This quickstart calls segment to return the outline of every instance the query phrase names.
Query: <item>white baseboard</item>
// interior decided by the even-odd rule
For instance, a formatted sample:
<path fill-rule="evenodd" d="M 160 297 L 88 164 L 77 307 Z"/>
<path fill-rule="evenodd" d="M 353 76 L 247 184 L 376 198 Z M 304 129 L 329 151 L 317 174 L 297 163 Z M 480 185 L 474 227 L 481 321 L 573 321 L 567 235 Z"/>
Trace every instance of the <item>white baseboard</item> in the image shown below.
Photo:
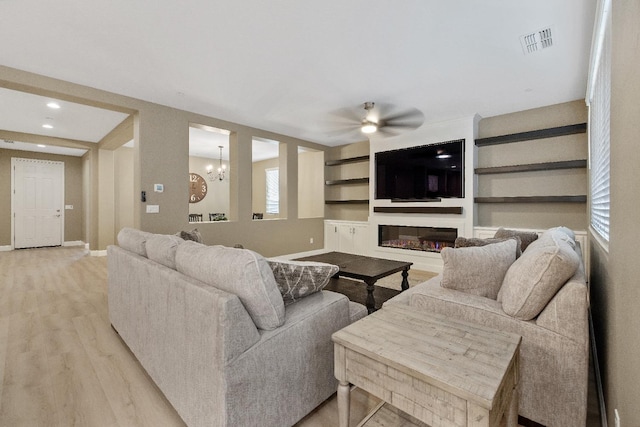
<path fill-rule="evenodd" d="M 105 250 L 91 250 L 90 253 L 91 257 L 92 256 L 98 257 L 107 256 L 107 251 Z"/>
<path fill-rule="evenodd" d="M 6 245 L 4 246 L 0 246 L 0 252 L 9 251 L 13 250 L 11 245 Z"/>
<path fill-rule="evenodd" d="M 66 241 L 61 245 L 64 247 L 81 246 L 85 246 L 85 243 L 82 241 Z"/>

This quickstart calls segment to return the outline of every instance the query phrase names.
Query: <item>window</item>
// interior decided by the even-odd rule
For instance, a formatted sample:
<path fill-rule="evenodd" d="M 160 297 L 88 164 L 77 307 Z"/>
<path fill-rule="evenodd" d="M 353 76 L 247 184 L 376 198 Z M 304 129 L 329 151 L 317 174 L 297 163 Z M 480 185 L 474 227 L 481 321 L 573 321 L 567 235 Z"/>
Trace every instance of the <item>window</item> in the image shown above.
<path fill-rule="evenodd" d="M 610 15 L 611 5 L 610 0 L 603 0 L 599 5 L 597 26 L 594 34 L 587 100 L 589 108 L 589 143 L 590 175 L 590 221 L 592 229 L 608 243 L 609 240 L 610 206 L 610 106 L 611 84 L 611 20 Z"/>
<path fill-rule="evenodd" d="M 279 214 L 279 168 L 270 168 L 265 170 L 266 176 L 266 214 Z"/>

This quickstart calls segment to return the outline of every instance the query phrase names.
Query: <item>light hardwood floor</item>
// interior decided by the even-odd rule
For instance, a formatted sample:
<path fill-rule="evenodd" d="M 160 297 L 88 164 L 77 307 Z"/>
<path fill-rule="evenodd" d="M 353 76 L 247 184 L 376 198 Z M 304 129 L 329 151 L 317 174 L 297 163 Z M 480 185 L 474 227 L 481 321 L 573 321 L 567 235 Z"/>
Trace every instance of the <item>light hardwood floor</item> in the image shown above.
<path fill-rule="evenodd" d="M 100 426 L 136 427 L 141 426 L 185 426 L 181 419 L 110 326 L 107 309 L 106 257 L 89 257 L 81 247 L 20 250 L 0 253 L 0 426 Z M 337 425 L 337 408 L 334 396 L 295 426 L 300 427 L 332 427 Z M 377 404 L 378 400 L 359 390 L 352 392 L 352 426 Z"/>

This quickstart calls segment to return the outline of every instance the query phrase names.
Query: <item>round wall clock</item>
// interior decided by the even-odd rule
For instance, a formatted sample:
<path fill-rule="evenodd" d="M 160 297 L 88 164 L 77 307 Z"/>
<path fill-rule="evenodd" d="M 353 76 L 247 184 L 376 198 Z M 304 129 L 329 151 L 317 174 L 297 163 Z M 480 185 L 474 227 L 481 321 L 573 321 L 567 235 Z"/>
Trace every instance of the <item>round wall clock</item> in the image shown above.
<path fill-rule="evenodd" d="M 206 182 L 203 177 L 198 174 L 194 173 L 189 173 L 189 203 L 196 203 L 202 200 L 206 196 L 207 192 L 207 186 Z"/>

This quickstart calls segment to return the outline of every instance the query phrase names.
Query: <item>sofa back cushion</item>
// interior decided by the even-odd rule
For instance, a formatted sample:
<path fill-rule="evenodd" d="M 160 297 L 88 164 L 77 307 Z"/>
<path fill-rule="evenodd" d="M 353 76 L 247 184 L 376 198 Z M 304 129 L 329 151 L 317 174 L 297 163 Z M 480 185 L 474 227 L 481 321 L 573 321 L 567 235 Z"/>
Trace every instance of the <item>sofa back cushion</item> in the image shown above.
<path fill-rule="evenodd" d="M 504 278 L 505 274 L 516 258 L 516 247 L 518 243 L 515 239 L 508 239 L 501 242 L 476 247 L 444 248 L 441 252 L 443 267 L 441 286 L 445 288 L 453 289 L 472 294 L 487 297 L 495 300 Z"/>
<path fill-rule="evenodd" d="M 185 241 L 183 239 L 175 235 L 169 235 L 153 234 L 147 239 L 146 244 L 147 258 L 175 270 L 176 268 L 175 257 L 177 246 Z"/>
<path fill-rule="evenodd" d="M 520 258 L 510 267 L 505 276 L 500 295 L 505 313 L 522 320 L 531 320 L 539 314 L 558 291 L 574 274 L 580 265 L 580 257 L 568 242 L 551 233 L 525 250 Z"/>
<path fill-rule="evenodd" d="M 245 249 L 230 248 L 222 246 L 207 246 L 191 241 L 186 241 L 177 247 L 176 254 L 176 268 L 179 272 L 220 289 L 238 296 L 257 327 L 264 330 L 271 330 L 283 325 L 285 318 L 284 303 L 271 269 L 264 257 L 252 251 Z"/>
<path fill-rule="evenodd" d="M 525 251 L 529 245 L 538 238 L 538 234 L 535 232 L 530 232 L 519 230 L 506 229 L 501 227 L 495 232 L 494 238 L 507 238 L 516 236 L 520 238 L 521 244 L 521 251 Z"/>
<path fill-rule="evenodd" d="M 118 245 L 124 249 L 144 257 L 147 257 L 146 244 L 147 239 L 153 235 L 150 233 L 131 228 L 126 227 L 121 229 L 117 237 Z"/>

